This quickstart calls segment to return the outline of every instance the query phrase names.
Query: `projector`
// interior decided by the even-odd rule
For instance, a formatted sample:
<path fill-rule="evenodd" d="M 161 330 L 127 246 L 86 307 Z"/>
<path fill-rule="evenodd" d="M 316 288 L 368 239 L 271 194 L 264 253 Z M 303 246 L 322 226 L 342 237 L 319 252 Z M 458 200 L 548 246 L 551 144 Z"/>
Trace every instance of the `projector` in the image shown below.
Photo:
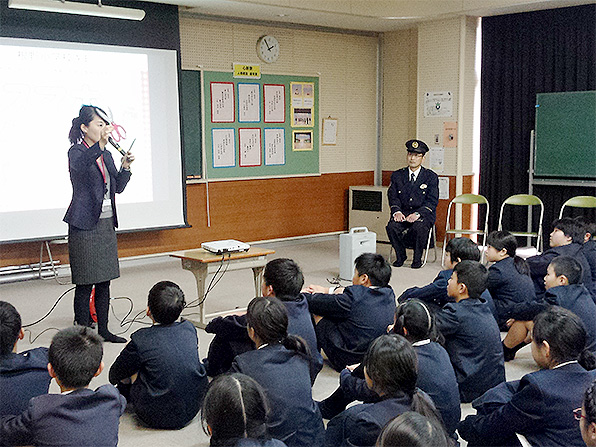
<path fill-rule="evenodd" d="M 241 252 L 245 252 L 250 249 L 250 245 L 236 240 L 223 240 L 219 241 L 206 242 L 201 244 L 201 248 L 212 253 L 216 254 L 220 254 Z"/>

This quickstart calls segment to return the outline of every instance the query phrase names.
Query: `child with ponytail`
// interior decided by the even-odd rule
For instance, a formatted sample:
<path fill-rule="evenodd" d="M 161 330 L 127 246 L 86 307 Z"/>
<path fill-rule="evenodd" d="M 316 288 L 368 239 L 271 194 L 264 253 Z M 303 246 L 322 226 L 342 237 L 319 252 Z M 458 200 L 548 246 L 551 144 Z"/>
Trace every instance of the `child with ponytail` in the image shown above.
<path fill-rule="evenodd" d="M 221 375 L 211 383 L 204 401 L 201 417 L 203 428 L 206 434 L 210 435 L 210 447 L 285 447 L 284 443 L 269 436 L 266 424 L 266 420 L 269 409 L 264 391 L 258 383 L 246 375 L 240 374 Z"/>
<path fill-rule="evenodd" d="M 596 360 L 593 354 L 586 349 L 586 332 L 580 318 L 564 308 L 553 306 L 534 318 L 532 342 L 532 355 L 540 370 L 526 375 L 519 381 L 505 383 L 490 390 L 472 404 L 478 413 L 470 416 L 461 422 L 458 430 L 461 437 L 468 441 L 468 445 L 514 445 L 516 433 L 524 435 L 531 445 L 568 446 L 583 446 L 581 434 L 572 412 L 581 406 L 584 392 L 596 376 Z"/>
<path fill-rule="evenodd" d="M 345 446 L 374 446 L 383 427 L 392 419 L 408 411 L 416 411 L 442 427 L 441 418 L 429 397 L 417 388 L 418 375 L 416 353 L 410 343 L 402 336 L 396 334 L 382 335 L 374 340 L 369 347 L 364 360 L 364 374 L 367 386 L 378 394 L 381 400 L 374 403 L 366 403 L 352 406 L 329 421 L 325 438 L 325 445 L 330 447 Z"/>
<path fill-rule="evenodd" d="M 286 308 L 279 299 L 272 297 L 257 297 L 250 302 L 247 309 L 247 330 L 257 349 L 237 356 L 232 365 L 232 371 L 243 373 L 253 378 L 264 388 L 270 401 L 271 412 L 267 423 L 271 436 L 281 440 L 289 446 L 319 446 L 323 443 L 324 427 L 318 407 L 312 399 L 310 357 L 309 349 L 302 338 L 288 334 L 288 317 Z"/>

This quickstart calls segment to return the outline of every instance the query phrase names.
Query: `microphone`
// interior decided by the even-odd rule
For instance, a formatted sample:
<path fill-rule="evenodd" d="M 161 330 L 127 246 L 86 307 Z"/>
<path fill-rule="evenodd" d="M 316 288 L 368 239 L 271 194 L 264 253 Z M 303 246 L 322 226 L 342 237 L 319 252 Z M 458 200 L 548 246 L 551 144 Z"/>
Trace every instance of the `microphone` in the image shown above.
<path fill-rule="evenodd" d="M 127 154 L 125 150 L 121 148 L 119 144 L 110 136 L 108 138 L 108 142 L 124 156 Z"/>

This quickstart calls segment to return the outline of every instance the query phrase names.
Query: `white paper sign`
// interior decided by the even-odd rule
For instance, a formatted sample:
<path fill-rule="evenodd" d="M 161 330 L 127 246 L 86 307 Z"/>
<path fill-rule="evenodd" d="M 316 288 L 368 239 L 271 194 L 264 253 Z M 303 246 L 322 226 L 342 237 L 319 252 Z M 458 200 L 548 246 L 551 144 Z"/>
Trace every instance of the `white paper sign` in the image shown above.
<path fill-rule="evenodd" d="M 430 169 L 438 173 L 442 173 L 444 170 L 444 147 L 430 147 Z"/>
<path fill-rule="evenodd" d="M 239 133 L 240 167 L 261 166 L 261 128 L 240 128 Z"/>
<path fill-rule="evenodd" d="M 449 191 L 450 181 L 449 177 L 439 177 L 439 199 L 449 200 Z"/>
<path fill-rule="evenodd" d="M 424 117 L 451 117 L 453 114 L 453 96 L 451 91 L 442 91 L 440 92 L 426 92 L 424 96 Z"/>
<path fill-rule="evenodd" d="M 285 130 L 282 128 L 276 128 L 274 129 L 265 129 L 265 165 L 281 165 L 285 164 Z"/>
<path fill-rule="evenodd" d="M 234 122 L 235 109 L 234 98 L 234 83 L 219 83 L 211 82 L 211 121 L 215 123 L 224 122 Z"/>
<path fill-rule="evenodd" d="M 260 95 L 259 84 L 245 83 L 238 83 L 239 118 L 238 118 L 239 122 L 260 122 Z"/>
<path fill-rule="evenodd" d="M 235 138 L 234 129 L 212 129 L 213 164 L 213 168 L 231 167 L 235 167 Z"/>
<path fill-rule="evenodd" d="M 325 118 L 323 121 L 323 138 L 322 145 L 335 145 L 337 142 L 337 119 Z"/>
<path fill-rule="evenodd" d="M 285 85 L 278 85 L 264 84 L 263 88 L 264 102 L 264 122 L 269 123 L 285 123 Z"/>

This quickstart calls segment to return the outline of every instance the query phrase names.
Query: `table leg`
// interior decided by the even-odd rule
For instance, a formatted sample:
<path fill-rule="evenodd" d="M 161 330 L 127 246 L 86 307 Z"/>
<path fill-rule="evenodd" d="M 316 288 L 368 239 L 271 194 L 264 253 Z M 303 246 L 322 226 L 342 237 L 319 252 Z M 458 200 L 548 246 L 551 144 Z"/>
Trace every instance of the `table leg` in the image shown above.
<path fill-rule="evenodd" d="M 192 321 L 194 325 L 202 329 L 206 327 L 207 323 L 205 321 L 205 286 L 208 273 L 206 264 L 202 263 L 194 263 L 183 259 L 183 268 L 191 271 L 195 277 L 197 286 L 199 309 L 199 322 Z"/>
<path fill-rule="evenodd" d="M 255 289 L 255 297 L 259 297 L 262 296 L 261 286 L 262 284 L 263 278 L 264 266 L 260 266 L 258 267 L 254 267 L 252 268 L 253 272 Z"/>

